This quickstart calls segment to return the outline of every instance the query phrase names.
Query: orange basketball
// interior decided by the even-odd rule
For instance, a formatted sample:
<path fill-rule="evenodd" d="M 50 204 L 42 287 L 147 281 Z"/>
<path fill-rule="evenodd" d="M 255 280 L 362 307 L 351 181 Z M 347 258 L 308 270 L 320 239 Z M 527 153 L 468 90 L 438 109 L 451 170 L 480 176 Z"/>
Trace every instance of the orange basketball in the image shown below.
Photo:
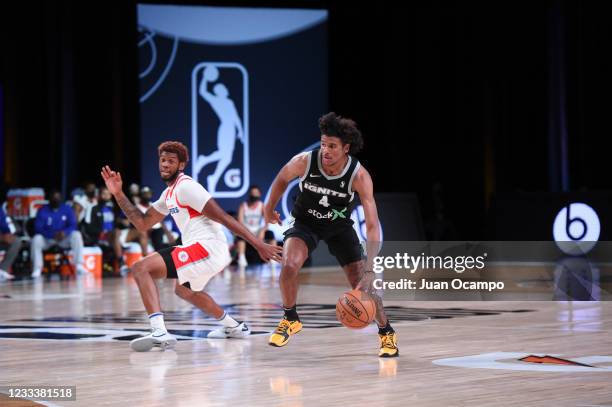
<path fill-rule="evenodd" d="M 336 314 L 338 321 L 348 328 L 356 329 L 360 329 L 365 327 L 373 321 L 375 316 L 376 306 L 374 302 L 368 294 L 362 291 L 356 289 L 349 292 L 344 293 L 339 299 L 336 305 Z"/>

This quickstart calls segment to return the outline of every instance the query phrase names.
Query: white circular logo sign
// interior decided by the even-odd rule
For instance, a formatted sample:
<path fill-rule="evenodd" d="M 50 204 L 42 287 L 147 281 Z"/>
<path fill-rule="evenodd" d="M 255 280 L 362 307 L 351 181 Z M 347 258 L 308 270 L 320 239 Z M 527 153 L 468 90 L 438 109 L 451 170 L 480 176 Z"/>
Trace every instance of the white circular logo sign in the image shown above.
<path fill-rule="evenodd" d="M 179 251 L 178 258 L 182 263 L 186 262 L 189 258 L 188 254 L 184 251 L 181 251 L 180 253 Z"/>
<path fill-rule="evenodd" d="M 588 253 L 594 247 L 598 240 L 600 235 L 600 221 L 598 216 L 594 209 L 583 203 L 572 203 L 560 210 L 555 219 L 553 226 L 553 237 L 560 250 L 569 255 L 579 255 Z"/>

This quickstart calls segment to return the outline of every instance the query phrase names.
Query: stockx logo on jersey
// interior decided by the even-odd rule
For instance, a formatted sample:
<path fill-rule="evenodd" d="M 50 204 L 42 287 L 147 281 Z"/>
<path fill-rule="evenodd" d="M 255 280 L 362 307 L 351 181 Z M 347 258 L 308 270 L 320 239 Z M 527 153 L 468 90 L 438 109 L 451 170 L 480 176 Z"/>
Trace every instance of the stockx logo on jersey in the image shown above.
<path fill-rule="evenodd" d="M 248 73 L 244 66 L 237 63 L 225 62 L 201 62 L 192 70 L 192 177 L 206 187 L 214 198 L 233 198 L 240 197 L 246 193 L 250 182 L 249 175 L 249 146 Z"/>
<path fill-rule="evenodd" d="M 346 207 L 340 211 L 333 209 L 332 208 L 333 216 L 332 220 L 334 220 L 338 218 L 345 219 L 346 219 L 346 213 L 347 209 Z"/>
<path fill-rule="evenodd" d="M 346 219 L 346 213 L 348 208 L 345 208 L 340 211 L 333 209 L 324 214 L 314 209 L 310 209 L 309 208 L 308 213 L 318 219 L 331 219 L 332 221 L 338 219 L 336 218 Z"/>

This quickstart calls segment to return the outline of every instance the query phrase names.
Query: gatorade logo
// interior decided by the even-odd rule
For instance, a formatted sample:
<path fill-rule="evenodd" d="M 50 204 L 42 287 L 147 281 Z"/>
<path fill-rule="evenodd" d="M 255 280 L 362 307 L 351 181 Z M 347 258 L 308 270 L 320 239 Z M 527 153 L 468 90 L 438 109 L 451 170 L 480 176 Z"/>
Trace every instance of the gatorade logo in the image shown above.
<path fill-rule="evenodd" d="M 555 219 L 553 226 L 553 237 L 560 250 L 569 255 L 579 255 L 588 253 L 594 247 L 598 240 L 600 235 L 600 221 L 598 216 L 594 209 L 583 203 L 572 203 L 560 210 Z"/>
<path fill-rule="evenodd" d="M 90 271 L 96 270 L 95 269 L 95 258 L 92 256 L 90 256 L 86 258 L 85 263 L 85 267 Z"/>

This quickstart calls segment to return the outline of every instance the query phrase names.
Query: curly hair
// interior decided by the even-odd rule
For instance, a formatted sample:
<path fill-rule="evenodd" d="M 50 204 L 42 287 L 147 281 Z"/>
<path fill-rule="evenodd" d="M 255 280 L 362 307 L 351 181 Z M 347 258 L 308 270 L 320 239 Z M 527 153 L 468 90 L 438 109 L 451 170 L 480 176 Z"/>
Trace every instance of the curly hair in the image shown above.
<path fill-rule="evenodd" d="M 162 152 L 173 153 L 177 154 L 179 161 L 184 163 L 188 162 L 189 158 L 188 148 L 182 143 L 177 141 L 168 141 L 161 143 L 158 147 L 158 154 L 160 157 Z"/>
<path fill-rule="evenodd" d="M 322 135 L 333 136 L 340 138 L 343 144 L 350 144 L 349 153 L 353 155 L 361 151 L 363 147 L 363 138 L 361 132 L 358 130 L 357 125 L 352 119 L 342 117 L 333 112 L 330 112 L 319 118 L 319 128 Z"/>

